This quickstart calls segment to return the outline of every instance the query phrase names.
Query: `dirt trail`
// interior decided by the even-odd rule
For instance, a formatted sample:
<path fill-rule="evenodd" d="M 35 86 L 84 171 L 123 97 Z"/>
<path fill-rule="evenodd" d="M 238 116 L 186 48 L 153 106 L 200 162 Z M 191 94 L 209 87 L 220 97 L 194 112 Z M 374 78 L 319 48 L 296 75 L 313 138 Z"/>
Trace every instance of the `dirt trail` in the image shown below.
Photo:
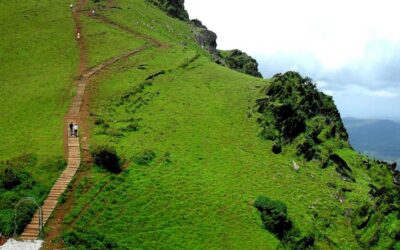
<path fill-rule="evenodd" d="M 73 12 L 73 18 L 76 23 L 76 28 L 75 32 L 79 32 L 81 36 L 78 40 L 78 45 L 80 50 L 79 77 L 76 81 L 76 94 L 72 102 L 68 112 L 64 120 L 65 124 L 64 135 L 64 147 L 68 161 L 68 165 L 56 182 L 51 190 L 42 207 L 43 220 L 42 225 L 46 224 L 56 207 L 60 196 L 65 191 L 77 172 L 81 162 L 81 145 L 85 153 L 88 154 L 88 131 L 86 121 L 88 113 L 88 94 L 86 90 L 90 80 L 94 75 L 100 72 L 109 66 L 119 61 L 129 57 L 155 45 L 161 47 L 161 43 L 153 39 L 145 38 L 152 43 L 147 44 L 139 48 L 134 49 L 123 54 L 112 58 L 92 68 L 86 69 L 87 61 L 87 51 L 84 36 L 84 31 L 81 26 L 79 10 L 83 9 L 85 5 L 85 0 L 80 0 Z M 68 200 L 58 214 L 56 212 L 51 221 L 53 225 L 49 234 L 50 239 L 45 241 L 48 243 L 61 231 L 61 223 L 66 213 L 72 206 L 72 202 Z M 20 238 L 23 240 L 37 239 L 39 237 L 40 219 L 39 211 L 37 211 L 29 224 L 28 224 Z M 68 124 L 75 123 L 79 124 L 82 136 L 80 142 L 79 138 L 69 137 L 68 132 Z M 122 28 L 118 24 L 112 22 L 112 25 Z M 72 185 L 72 189 L 76 188 L 77 182 Z M 132 31 L 128 31 L 132 34 L 137 34 Z M 81 175 L 76 178 L 81 180 Z"/>
<path fill-rule="evenodd" d="M 98 20 L 109 25 L 122 30 L 135 36 L 143 39 L 154 45 L 154 46 L 163 48 L 168 47 L 168 45 L 157 40 L 147 35 L 140 33 L 129 27 L 121 24 L 117 23 L 114 21 L 105 16 L 99 15 L 94 16 L 96 17 L 90 16 Z"/>

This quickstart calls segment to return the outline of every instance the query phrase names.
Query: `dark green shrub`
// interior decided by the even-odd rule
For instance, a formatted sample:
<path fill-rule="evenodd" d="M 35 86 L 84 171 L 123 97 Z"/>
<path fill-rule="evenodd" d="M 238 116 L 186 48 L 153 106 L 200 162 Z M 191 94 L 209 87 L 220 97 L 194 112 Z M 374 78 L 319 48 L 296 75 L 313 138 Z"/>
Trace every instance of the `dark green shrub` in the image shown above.
<path fill-rule="evenodd" d="M 258 69 L 258 64 L 256 60 L 242 51 L 235 49 L 236 50 L 226 51 L 220 51 L 220 56 L 224 59 L 225 63 L 226 66 L 230 68 L 249 75 L 257 77 L 262 77 L 262 76 Z"/>
<path fill-rule="evenodd" d="M 151 150 L 146 150 L 138 154 L 133 158 L 134 162 L 138 164 L 139 165 L 148 165 L 153 161 L 156 156 L 155 152 L 154 152 Z"/>
<path fill-rule="evenodd" d="M 122 172 L 121 171 L 121 161 L 115 149 L 110 146 L 106 145 L 101 145 L 103 146 L 97 146 L 91 150 L 91 153 L 95 164 L 106 169 L 111 172 L 116 173 Z"/>
<path fill-rule="evenodd" d="M 282 147 L 281 143 L 277 142 L 275 142 L 272 147 L 272 152 L 275 154 L 280 154 L 282 151 Z"/>
<path fill-rule="evenodd" d="M 170 16 L 176 18 L 186 21 L 189 20 L 189 17 L 184 5 L 184 0 L 172 0 L 174 1 L 168 0 L 145 0 L 148 2 L 152 3 Z"/>
<path fill-rule="evenodd" d="M 15 169 L 11 167 L 7 167 L 1 171 L 0 174 L 0 188 L 3 188 L 8 190 L 12 189 L 21 184 L 21 176 L 20 178 L 21 173 Z"/>
<path fill-rule="evenodd" d="M 286 204 L 280 201 L 276 201 L 264 196 L 261 196 L 256 199 L 254 206 L 259 210 L 261 214 L 261 218 L 264 225 L 267 229 L 276 235 L 279 239 L 283 239 L 286 234 L 292 229 L 292 222 L 288 217 Z"/>

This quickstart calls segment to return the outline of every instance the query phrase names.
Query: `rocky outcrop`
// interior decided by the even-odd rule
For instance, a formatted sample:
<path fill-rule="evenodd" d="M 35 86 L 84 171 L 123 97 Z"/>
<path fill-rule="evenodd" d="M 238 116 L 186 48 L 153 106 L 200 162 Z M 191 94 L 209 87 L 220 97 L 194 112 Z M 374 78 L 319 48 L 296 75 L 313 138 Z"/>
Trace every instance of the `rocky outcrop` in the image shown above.
<path fill-rule="evenodd" d="M 258 70 L 258 64 L 256 60 L 250 56 L 243 52 L 237 49 L 227 51 L 217 50 L 217 36 L 214 32 L 209 30 L 200 20 L 195 19 L 190 21 L 193 27 L 195 37 L 196 41 L 200 44 L 202 48 L 208 51 L 213 57 L 215 62 L 222 65 L 240 72 L 253 76 L 258 77 L 262 77 L 261 73 Z"/>
<path fill-rule="evenodd" d="M 217 34 L 212 31 L 208 30 L 208 29 L 205 25 L 204 26 L 200 20 L 195 19 L 190 21 L 191 25 L 192 23 L 193 31 L 196 40 L 203 49 L 205 49 L 213 55 L 215 60 L 219 59 L 218 58 L 217 47 Z"/>
<path fill-rule="evenodd" d="M 201 47 L 207 50 L 212 54 L 216 54 L 217 50 L 216 51 L 217 45 L 217 41 L 216 43 L 217 37 L 218 36 L 214 32 L 207 29 L 197 29 L 195 32 L 195 38 L 197 42 L 201 45 Z"/>

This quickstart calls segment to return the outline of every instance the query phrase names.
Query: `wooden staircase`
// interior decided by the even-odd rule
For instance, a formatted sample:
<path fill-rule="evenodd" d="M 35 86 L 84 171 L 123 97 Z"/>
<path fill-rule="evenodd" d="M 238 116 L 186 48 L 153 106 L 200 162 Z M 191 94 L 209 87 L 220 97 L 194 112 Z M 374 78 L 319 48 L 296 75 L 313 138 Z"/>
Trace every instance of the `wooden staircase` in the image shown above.
<path fill-rule="evenodd" d="M 80 156 L 80 150 L 79 139 L 71 136 L 68 140 L 68 164 L 66 168 L 56 182 L 52 188 L 42 207 L 42 213 L 43 217 L 42 226 L 44 226 L 48 220 L 56 206 L 61 195 L 66 189 L 79 167 L 81 159 Z M 39 238 L 40 230 L 40 211 L 37 211 L 33 217 L 31 221 L 26 227 L 24 231 L 20 237 L 23 240 L 35 240 Z"/>

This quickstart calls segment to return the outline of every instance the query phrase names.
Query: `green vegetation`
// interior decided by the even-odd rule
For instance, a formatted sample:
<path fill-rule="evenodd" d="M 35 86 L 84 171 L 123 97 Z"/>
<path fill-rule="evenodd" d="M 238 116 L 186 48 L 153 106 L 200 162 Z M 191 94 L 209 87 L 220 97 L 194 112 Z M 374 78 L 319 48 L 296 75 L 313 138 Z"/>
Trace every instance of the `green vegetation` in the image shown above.
<path fill-rule="evenodd" d="M 93 149 L 92 149 L 91 153 L 95 164 L 106 169 L 111 172 L 115 173 L 119 173 L 121 170 L 121 161 L 114 148 L 111 147 L 107 145 L 103 145 L 101 146 L 97 146 Z"/>
<path fill-rule="evenodd" d="M 117 56 L 144 45 L 144 41 L 134 39 L 130 39 L 132 35 L 110 26 L 88 16 L 82 15 L 81 20 L 82 24 L 84 28 L 83 33 L 85 36 L 85 40 L 87 44 L 87 48 L 89 55 L 88 62 L 88 66 L 92 67 L 99 64 L 112 57 Z M 118 44 L 118 46 L 114 45 Z"/>
<path fill-rule="evenodd" d="M 313 248 L 315 240 L 314 235 L 302 236 L 300 231 L 293 225 L 293 223 L 288 216 L 286 204 L 280 201 L 276 201 L 264 196 L 261 196 L 256 199 L 255 206 L 261 214 L 261 219 L 266 229 L 267 229 L 277 236 L 281 241 L 280 247 L 286 249 L 308 249 Z"/>
<path fill-rule="evenodd" d="M 72 208 L 64 218 L 60 241 L 67 249 L 129 249 L 133 246 L 145 249 L 163 248 L 291 249 L 399 249 L 399 187 L 393 183 L 393 169 L 384 163 L 371 160 L 353 151 L 347 141 L 347 135 L 332 99 L 318 91 L 312 81 L 293 72 L 277 75 L 269 80 L 253 77 L 214 63 L 215 58 L 198 44 L 192 24 L 172 17 L 142 0 L 90 1 L 84 10 L 95 9 L 97 17 L 93 18 L 81 13 L 88 60 L 91 66 L 146 44 L 152 45 L 112 65 L 91 79 L 89 142 L 96 167 L 86 167 L 71 196 L 63 196 L 60 201 L 71 198 Z M 58 70 L 46 69 L 46 89 L 39 91 L 46 98 L 35 103 L 37 110 L 32 110 L 22 95 L 9 95 L 22 89 L 22 84 L 9 83 L 1 94 L 15 101 L 4 105 L 20 115 L 13 129 L 24 132 L 26 118 L 34 128 L 40 127 L 35 134 L 15 135 L 6 129 L 0 134 L 5 142 L 13 142 L 0 159 L 17 156 L 26 151 L 31 153 L 0 163 L 0 232 L 10 235 L 13 229 L 12 222 L 14 204 L 23 196 L 35 196 L 41 202 L 65 164 L 62 160 L 62 118 L 72 93 L 66 90 L 61 100 L 58 89 L 71 89 L 78 56 L 74 43 L 72 22 L 71 29 L 68 39 L 61 35 L 59 43 L 74 52 L 58 64 Z M 72 21 L 68 6 L 43 2 L 59 11 L 60 16 Z M 20 231 L 34 212 L 34 207 L 25 206 L 19 224 Z M 18 78 L 13 68 L 8 66 L 9 74 L 2 65 L 2 77 Z M 37 60 L 40 67 L 47 64 L 35 52 L 30 59 L 25 56 L 22 60 Z M 3 129 L 12 121 L 0 121 Z M 293 170 L 293 161 L 299 165 L 300 171 Z M 35 67 L 30 74 L 44 73 Z M 9 11 L 14 4 L 5 3 Z M 21 116 L 25 109 L 33 112 Z M 59 23 L 50 25 L 65 25 L 62 18 Z M 14 136 L 9 141 L 4 133 Z M 111 174 L 103 168 L 120 173 Z M 43 43 L 33 45 L 39 49 Z M 20 80 L 30 79 L 25 75 Z"/>
<path fill-rule="evenodd" d="M 0 32 L 2 39 L 0 46 L 0 53 L 2 60 L 0 71 L 0 80 L 1 84 L 0 99 L 2 100 L 0 108 L 2 119 L 0 119 L 0 160 L 6 160 L 24 153 L 35 153 L 42 159 L 62 156 L 63 118 L 68 106 L 73 89 L 73 80 L 77 72 L 79 61 L 79 56 L 74 37 L 74 23 L 68 5 L 63 1 L 58 0 L 54 1 L 46 0 L 38 2 L 34 1 L 2 2 L 0 10 L 0 18 L 2 25 Z"/>
<path fill-rule="evenodd" d="M 172 0 L 174 1 L 168 0 L 145 0 L 153 4 L 158 7 L 169 15 L 173 17 L 178 18 L 182 20 L 188 20 L 189 17 L 184 5 L 184 0 Z"/>
<path fill-rule="evenodd" d="M 63 159 L 41 164 L 37 156 L 30 154 L 26 154 L 9 160 L 0 162 L 0 232 L 6 235 L 12 235 L 14 232 L 14 227 L 15 209 L 19 201 L 25 197 L 34 197 L 39 204 L 43 201 L 51 187 L 52 183 L 60 173 L 65 166 Z M 29 222 L 37 207 L 33 203 L 25 202 L 17 208 L 17 216 L 16 218 L 17 226 L 16 230 L 19 234 Z"/>
<path fill-rule="evenodd" d="M 291 221 L 288 217 L 286 204 L 280 201 L 275 201 L 265 196 L 261 196 L 256 199 L 255 206 L 261 213 L 261 218 L 264 225 L 267 229 L 276 235 L 280 239 L 284 238 L 287 233 L 291 230 L 293 225 Z"/>
<path fill-rule="evenodd" d="M 261 135 L 268 140 L 275 140 L 278 145 L 282 142 L 285 144 L 295 143 L 297 150 L 297 155 L 302 155 L 309 161 L 315 158 L 326 162 L 330 157 L 333 149 L 332 145 L 339 147 L 348 146 L 348 136 L 332 98 L 318 91 L 315 85 L 310 78 L 304 78 L 295 72 L 288 72 L 284 74 L 278 74 L 273 77 L 271 85 L 265 91 L 266 97 L 258 100 L 257 99 L 258 111 L 263 115 L 258 119 L 263 128 Z"/>
<path fill-rule="evenodd" d="M 156 156 L 156 154 L 151 150 L 145 150 L 144 152 L 137 154 L 139 155 L 134 156 L 133 161 L 139 165 L 149 165 L 153 160 Z"/>
<path fill-rule="evenodd" d="M 239 50 L 235 49 L 236 50 L 226 51 L 219 51 L 219 55 L 221 56 L 222 60 L 222 64 L 223 64 L 230 68 L 249 75 L 257 77 L 262 77 L 261 73 L 258 70 L 258 65 L 257 61 L 245 53 Z"/>

